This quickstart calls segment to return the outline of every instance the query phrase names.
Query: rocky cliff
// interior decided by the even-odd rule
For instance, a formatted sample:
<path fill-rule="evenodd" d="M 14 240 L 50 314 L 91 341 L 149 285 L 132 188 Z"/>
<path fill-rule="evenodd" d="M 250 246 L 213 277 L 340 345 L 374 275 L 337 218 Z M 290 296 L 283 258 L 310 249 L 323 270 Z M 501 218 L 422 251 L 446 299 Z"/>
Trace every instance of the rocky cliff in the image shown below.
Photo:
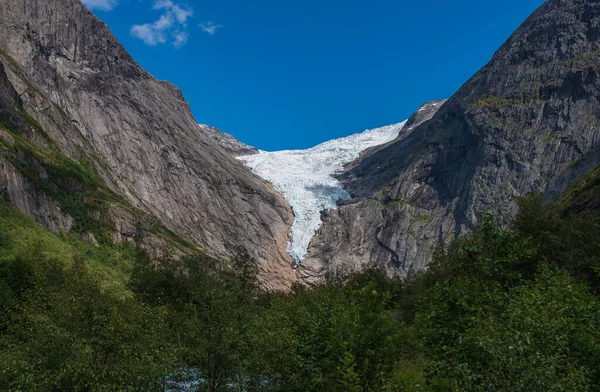
<path fill-rule="evenodd" d="M 132 59 L 107 28 L 78 0 L 3 0 L 0 4 L 0 108 L 2 140 L 0 152 L 0 185 L 4 194 L 21 209 L 55 230 L 74 230 L 93 233 L 94 222 L 111 222 L 114 237 L 134 239 L 138 231 L 158 227 L 178 238 L 188 239 L 203 251 L 220 258 L 233 257 L 241 245 L 258 261 L 262 281 L 268 289 L 287 289 L 295 279 L 291 260 L 285 251 L 292 221 L 292 213 L 286 201 L 263 181 L 230 156 L 200 129 L 179 89 L 153 78 Z"/>
<path fill-rule="evenodd" d="M 317 281 L 328 273 L 374 266 L 386 268 L 390 273 L 406 276 L 426 267 L 436 243 L 464 233 L 472 228 L 486 210 L 507 219 L 515 214 L 517 197 L 532 192 L 544 192 L 549 200 L 558 195 L 600 161 L 600 2 L 593 0 L 549 0 L 530 16 L 497 52 L 489 63 L 475 75 L 428 120 L 386 147 L 369 155 L 345 174 L 346 188 L 353 197 L 352 201 L 325 215 L 323 224 L 311 245 L 309 256 L 303 263 L 301 275 L 308 283 Z"/>
<path fill-rule="evenodd" d="M 425 103 L 416 111 L 406 121 L 395 140 L 376 146 L 369 148 L 362 152 L 359 158 L 347 164 L 344 168 L 344 172 L 347 173 L 353 168 L 360 164 L 363 160 L 397 141 L 407 136 L 413 129 L 432 118 L 437 111 L 445 102 L 445 100 L 433 100 Z M 345 176 L 341 175 L 342 179 Z"/>
<path fill-rule="evenodd" d="M 240 141 L 233 136 L 223 132 L 217 128 L 204 124 L 200 124 L 201 131 L 214 140 L 220 147 L 231 155 L 235 157 L 258 154 L 259 150 Z"/>

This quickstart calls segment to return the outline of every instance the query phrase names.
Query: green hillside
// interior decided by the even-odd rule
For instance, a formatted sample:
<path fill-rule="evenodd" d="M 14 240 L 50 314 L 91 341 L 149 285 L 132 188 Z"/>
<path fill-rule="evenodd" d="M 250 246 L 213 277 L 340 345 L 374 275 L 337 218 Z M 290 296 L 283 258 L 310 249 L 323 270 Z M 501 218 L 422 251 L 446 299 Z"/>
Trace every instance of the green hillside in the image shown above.
<path fill-rule="evenodd" d="M 539 197 L 529 197 L 521 201 L 521 211 L 509 230 L 488 216 L 473 234 L 439 249 L 429 270 L 404 281 L 390 279 L 376 271 L 333 281 L 311 290 L 298 286 L 289 294 L 264 293 L 257 289 L 255 263 L 242 253 L 233 262 L 235 274 L 204 257 L 150 262 L 136 247 L 85 243 L 75 236 L 53 234 L 5 202 L 0 204 L 0 385 L 7 390 L 48 391 L 162 390 L 179 378 L 199 380 L 200 390 L 299 391 L 504 391 L 593 390 L 600 382 L 600 310 L 598 273 L 600 265 L 600 211 L 587 201 L 598 197 L 597 169 L 584 178 L 561 202 L 545 207 Z"/>

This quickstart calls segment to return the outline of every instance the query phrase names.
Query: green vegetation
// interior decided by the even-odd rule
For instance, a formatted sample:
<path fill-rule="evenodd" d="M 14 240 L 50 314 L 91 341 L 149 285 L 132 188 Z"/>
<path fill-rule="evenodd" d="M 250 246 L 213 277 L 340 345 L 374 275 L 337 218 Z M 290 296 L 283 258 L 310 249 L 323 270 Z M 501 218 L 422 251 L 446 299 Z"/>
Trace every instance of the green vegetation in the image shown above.
<path fill-rule="evenodd" d="M 565 166 L 567 169 L 572 167 L 576 165 L 581 162 L 581 158 L 579 158 L 574 160 L 573 160 L 567 163 Z"/>
<path fill-rule="evenodd" d="M 20 101 L 14 101 L 14 107 L 8 104 L 6 113 L 0 115 L 0 129 L 5 136 L 0 139 L 1 150 L 0 159 L 8 161 L 24 176 L 28 179 L 37 191 L 43 192 L 58 203 L 62 211 L 70 215 L 74 220 L 73 230 L 80 233 L 92 233 L 97 240 L 104 243 L 110 242 L 110 229 L 102 220 L 109 205 L 116 204 L 127 206 L 123 199 L 109 190 L 101 176 L 97 173 L 90 161 L 77 161 L 65 155 L 52 138 L 48 135 L 39 122 L 24 109 Z M 0 50 L 0 55 L 7 60 L 12 70 L 25 82 L 32 93 L 37 93 L 47 99 L 36 87 L 23 78 L 21 68 L 5 53 Z M 58 105 L 53 104 L 59 115 L 66 119 L 66 114 Z"/>
<path fill-rule="evenodd" d="M 514 99 L 505 97 L 497 96 L 490 96 L 479 100 L 470 107 L 471 110 L 486 107 L 498 109 L 503 109 L 509 107 L 517 101 Z"/>
<path fill-rule="evenodd" d="M 431 219 L 432 218 L 428 215 L 424 215 L 417 217 L 416 221 L 423 223 L 429 223 Z"/>
<path fill-rule="evenodd" d="M 24 112 L 23 111 L 23 116 L 25 120 L 26 123 L 35 129 L 43 132 L 42 129 L 42 128 L 38 121 L 29 115 Z"/>
<path fill-rule="evenodd" d="M 55 109 L 60 115 L 63 121 L 68 121 L 68 118 L 66 112 L 60 106 L 53 102 L 53 106 Z"/>
<path fill-rule="evenodd" d="M 18 211 L 9 203 L 2 201 L 0 205 L 0 260 L 8 260 L 13 258 L 17 255 L 26 256 L 35 253 L 43 257 L 49 257 L 66 266 L 71 266 L 75 260 L 84 260 L 94 274 L 102 279 L 102 284 L 113 288 L 118 287 L 121 294 L 128 292 L 125 284 L 133 270 L 135 260 L 140 254 L 139 250 L 131 244 L 120 245 L 106 244 L 99 246 L 84 242 L 76 235 L 54 234 L 40 225 L 34 222 L 33 218 Z"/>
<path fill-rule="evenodd" d="M 0 203 L 0 389 L 36 391 L 70 390 L 75 391 L 161 391 L 179 381 L 193 381 L 204 391 L 593 391 L 600 385 L 600 239 L 600 210 L 589 203 L 599 197 L 598 169 L 594 170 L 559 203 L 544 207 L 539 196 L 522 199 L 520 213 L 507 230 L 487 216 L 473 233 L 438 249 L 428 271 L 401 282 L 374 271 L 332 280 L 317 288 L 294 287 L 290 293 L 264 293 L 256 285 L 256 262 L 242 252 L 230 262 L 231 269 L 203 255 L 178 261 L 169 259 L 151 261 L 133 246 L 91 245 L 69 236 L 52 234 L 5 202 Z"/>
<path fill-rule="evenodd" d="M 152 230 L 159 236 L 167 241 L 173 248 L 186 250 L 192 253 L 203 252 L 197 245 L 190 241 L 180 236 L 168 229 L 162 226 L 160 226 Z"/>
<path fill-rule="evenodd" d="M 580 72 L 585 71 L 590 68 L 597 68 L 600 63 L 600 50 L 596 50 L 594 51 L 586 52 L 570 61 L 571 65 L 573 71 L 578 71 Z"/>
<path fill-rule="evenodd" d="M 62 210 L 72 216 L 75 222 L 73 229 L 78 232 L 91 232 L 100 242 L 108 242 L 108 236 L 105 228 L 98 218 L 104 212 L 107 202 L 118 202 L 122 200 L 107 188 L 103 180 L 90 164 L 77 162 L 61 153 L 51 140 L 47 136 L 50 146 L 49 151 L 34 145 L 22 136 L 7 129 L 6 131 L 14 141 L 5 157 L 15 167 L 31 182 L 37 190 L 45 193 L 58 202 Z M 27 123 L 35 124 L 42 129 L 32 117 Z"/>
<path fill-rule="evenodd" d="M 404 199 L 400 199 L 402 200 L 390 200 L 384 203 L 383 204 L 384 207 L 390 209 L 392 209 L 396 207 L 397 206 L 401 206 L 408 205 L 408 201 Z"/>
<path fill-rule="evenodd" d="M 563 209 L 571 208 L 587 202 L 600 199 L 600 165 L 597 166 L 566 192 L 566 196 L 563 201 L 562 206 Z"/>
<path fill-rule="evenodd" d="M 40 98 L 48 99 L 45 93 L 41 91 L 38 87 L 27 78 L 25 76 L 26 73 L 17 61 L 16 61 L 4 51 L 0 50 L 0 56 L 4 57 L 4 58 L 8 63 L 11 70 L 17 74 L 21 81 L 25 83 L 28 89 L 29 93 L 33 94 L 37 94 Z"/>

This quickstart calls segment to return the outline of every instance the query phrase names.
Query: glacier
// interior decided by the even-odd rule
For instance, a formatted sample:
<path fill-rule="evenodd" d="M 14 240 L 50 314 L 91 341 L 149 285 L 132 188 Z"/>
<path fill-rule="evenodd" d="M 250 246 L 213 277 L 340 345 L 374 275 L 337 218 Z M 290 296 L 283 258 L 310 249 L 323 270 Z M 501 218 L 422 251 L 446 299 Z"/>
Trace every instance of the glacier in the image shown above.
<path fill-rule="evenodd" d="M 294 217 L 288 252 L 298 263 L 305 257 L 311 241 L 321 224 L 321 212 L 325 210 L 336 209 L 338 199 L 348 200 L 350 196 L 334 176 L 342 171 L 345 164 L 349 163 L 360 157 L 361 152 L 369 148 L 388 143 L 396 138 L 406 123 L 405 121 L 400 123 L 370 130 L 326 142 L 305 150 L 287 150 L 272 152 L 261 151 L 257 154 L 237 157 L 242 161 L 257 175 L 272 183 L 275 189 L 283 194 L 293 209 Z"/>

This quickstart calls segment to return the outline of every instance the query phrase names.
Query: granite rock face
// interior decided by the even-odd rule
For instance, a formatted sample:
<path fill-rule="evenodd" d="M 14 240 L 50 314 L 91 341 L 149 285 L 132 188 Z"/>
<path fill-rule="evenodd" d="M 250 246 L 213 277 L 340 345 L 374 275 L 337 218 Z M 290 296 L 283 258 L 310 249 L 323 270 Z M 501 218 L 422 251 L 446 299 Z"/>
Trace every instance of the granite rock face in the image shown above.
<path fill-rule="evenodd" d="M 244 156 L 258 154 L 259 150 L 240 141 L 233 136 L 223 132 L 217 128 L 204 124 L 200 124 L 200 130 L 211 138 L 224 150 L 234 157 Z"/>
<path fill-rule="evenodd" d="M 37 191 L 17 169 L 9 162 L 0 155 L 0 194 L 5 194 L 18 209 L 30 215 L 37 221 L 55 233 L 66 232 L 71 230 L 73 223 L 72 217 L 62 211 L 58 203 L 42 192 Z"/>
<path fill-rule="evenodd" d="M 378 262 L 374 256 L 381 252 L 387 253 L 391 251 L 379 236 L 381 231 L 380 222 L 398 203 L 385 198 L 385 189 L 365 199 L 359 201 L 355 198 L 348 201 L 342 201 L 338 209 L 321 212 L 323 224 L 311 242 L 307 257 L 303 259 L 297 270 L 299 279 L 305 284 L 314 285 L 322 282 L 325 277 L 332 275 L 353 273 L 369 268 L 379 268 L 386 269 L 393 273 L 398 272 L 385 262 Z M 414 129 L 432 118 L 445 101 L 439 100 L 424 103 L 406 122 L 394 140 L 388 143 L 365 150 L 358 159 L 346 165 L 344 173 L 339 177 L 347 182 L 353 178 L 352 170 L 361 164 L 366 159 L 393 144 L 409 136 Z M 397 264 L 400 256 L 394 254 L 392 261 Z"/>
<path fill-rule="evenodd" d="M 404 138 L 415 128 L 424 122 L 429 120 L 445 102 L 445 100 L 434 100 L 422 104 L 420 108 L 410 116 L 400 131 L 396 139 L 387 143 L 369 148 L 362 152 L 359 158 L 354 161 L 347 164 L 344 168 L 344 172 L 347 173 L 352 169 L 358 165 L 365 159 L 376 152 L 382 150 L 395 142 Z M 340 178 L 344 177 L 342 174 Z"/>
<path fill-rule="evenodd" d="M 447 100 L 433 100 L 425 103 L 415 112 L 410 116 L 405 125 L 405 128 L 398 137 L 396 141 L 397 141 L 404 137 L 411 131 L 426 121 L 430 120 L 437 112 L 446 101 Z"/>
<path fill-rule="evenodd" d="M 240 244 L 257 260 L 263 285 L 270 289 L 287 289 L 296 278 L 292 268 L 292 261 L 285 251 L 293 217 L 289 206 L 283 198 L 215 143 L 213 139 L 200 131 L 181 92 L 169 83 L 154 79 L 132 59 L 105 25 L 100 21 L 78 0 L 3 0 L 0 4 L 0 60 L 16 97 L 9 97 L 11 91 L 5 90 L 0 98 L 0 112 L 6 120 L 10 114 L 8 99 L 18 102 L 26 116 L 33 119 L 63 154 L 77 161 L 85 160 L 99 173 L 112 191 L 125 198 L 133 208 L 157 220 L 172 232 L 191 240 L 207 252 L 222 259 L 234 256 Z M 112 219 L 123 228 L 125 237 L 131 233 L 122 216 Z M 4 168 L 0 182 L 5 182 L 11 169 Z M 32 134 L 27 137 L 32 143 L 44 144 Z"/>
<path fill-rule="evenodd" d="M 339 269 L 345 272 L 375 266 L 386 268 L 390 273 L 405 276 L 426 267 L 435 244 L 468 232 L 486 210 L 502 218 L 510 219 L 517 211 L 516 198 L 532 192 L 545 193 L 548 200 L 555 198 L 600 161 L 600 2 L 595 0 L 549 0 L 530 16 L 496 53 L 488 64 L 474 76 L 427 121 L 416 127 L 388 146 L 371 154 L 345 173 L 346 188 L 354 199 L 337 210 L 326 214 L 323 224 L 311 246 L 309 257 L 304 261 L 301 274 L 305 281 L 312 283 Z"/>
<path fill-rule="evenodd" d="M 0 62 L 0 195 L 7 198 L 20 210 L 31 215 L 39 222 L 55 233 L 71 230 L 73 223 L 72 217 L 62 211 L 58 203 L 44 193 L 37 190 L 13 164 L 6 158 L 14 144 L 13 138 L 4 128 L 28 129 L 26 122 L 20 112 L 23 111 L 23 106 L 18 94 L 11 83 L 8 75 L 2 62 Z M 28 138 L 34 140 L 40 138 L 30 129 Z M 42 167 L 37 169 L 43 171 Z"/>

